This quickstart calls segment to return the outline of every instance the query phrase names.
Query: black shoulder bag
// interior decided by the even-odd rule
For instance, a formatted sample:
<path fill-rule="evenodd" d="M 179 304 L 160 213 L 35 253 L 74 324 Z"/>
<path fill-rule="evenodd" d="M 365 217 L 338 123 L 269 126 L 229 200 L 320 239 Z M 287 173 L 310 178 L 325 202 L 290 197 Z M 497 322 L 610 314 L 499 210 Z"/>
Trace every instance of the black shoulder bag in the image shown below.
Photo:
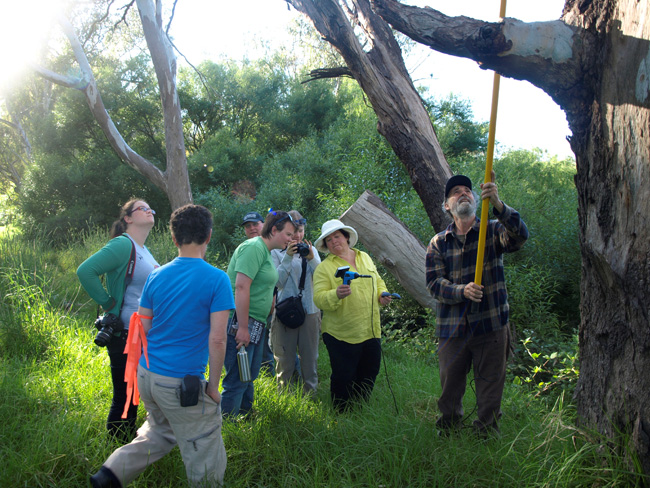
<path fill-rule="evenodd" d="M 306 276 L 306 272 L 307 260 L 303 257 L 301 257 L 302 265 L 302 271 L 299 284 L 299 295 L 288 297 L 277 303 L 275 308 L 276 312 L 276 317 L 286 326 L 292 329 L 300 327 L 304 322 L 306 315 L 306 313 L 302 304 L 302 297 Z"/>

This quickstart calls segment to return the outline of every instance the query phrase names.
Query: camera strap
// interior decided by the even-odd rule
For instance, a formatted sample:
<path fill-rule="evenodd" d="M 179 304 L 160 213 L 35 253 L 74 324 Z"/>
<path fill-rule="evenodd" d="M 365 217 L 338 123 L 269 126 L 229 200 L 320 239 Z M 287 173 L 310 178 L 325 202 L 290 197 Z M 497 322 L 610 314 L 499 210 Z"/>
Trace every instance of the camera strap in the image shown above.
<path fill-rule="evenodd" d="M 307 260 L 305 257 L 301 256 L 302 266 L 302 270 L 299 285 L 299 295 L 302 299 L 302 293 L 305 285 L 306 275 Z"/>
<path fill-rule="evenodd" d="M 136 261 L 136 250 L 135 245 L 129 237 L 130 242 L 131 240 L 132 247 L 130 256 L 126 271 L 125 280 L 125 289 L 129 285 L 133 278 Z"/>

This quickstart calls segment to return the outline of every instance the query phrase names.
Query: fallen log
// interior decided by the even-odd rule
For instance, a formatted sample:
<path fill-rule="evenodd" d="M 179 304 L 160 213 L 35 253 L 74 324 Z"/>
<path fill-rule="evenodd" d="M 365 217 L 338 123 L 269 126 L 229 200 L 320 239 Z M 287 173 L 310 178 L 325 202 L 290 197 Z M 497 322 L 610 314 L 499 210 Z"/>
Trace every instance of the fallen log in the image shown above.
<path fill-rule="evenodd" d="M 425 262 L 426 248 L 414 234 L 387 207 L 376 195 L 369 191 L 365 191 L 349 209 L 340 217 L 341 221 L 355 229 L 359 235 L 359 239 L 370 252 L 398 281 L 411 296 L 424 307 L 435 309 L 435 302 L 426 289 L 425 270 Z"/>

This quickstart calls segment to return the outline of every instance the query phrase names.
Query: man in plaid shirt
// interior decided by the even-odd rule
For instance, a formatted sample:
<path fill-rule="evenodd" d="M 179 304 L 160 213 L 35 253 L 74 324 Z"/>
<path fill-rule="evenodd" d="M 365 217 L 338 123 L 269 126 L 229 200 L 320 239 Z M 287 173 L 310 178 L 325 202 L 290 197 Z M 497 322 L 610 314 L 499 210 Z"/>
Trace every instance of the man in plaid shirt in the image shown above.
<path fill-rule="evenodd" d="M 474 371 L 478 416 L 473 426 L 478 433 L 498 432 L 498 423 L 505 380 L 506 361 L 510 343 L 509 310 L 502 258 L 503 253 L 518 251 L 528 238 L 528 230 L 518 212 L 504 204 L 499 197 L 493 171 L 492 181 L 481 185 L 481 200 L 489 199 L 498 220 L 489 220 L 487 228 L 482 281 L 482 287 L 474 283 L 480 224 L 480 219 L 476 217 L 477 196 L 472 190 L 471 179 L 462 175 L 455 175 L 446 183 L 444 207 L 453 219 L 453 223 L 432 238 L 427 250 L 426 261 L 426 276 L 427 288 L 436 300 L 436 334 L 439 338 L 438 354 L 442 392 L 438 404 L 441 415 L 436 424 L 442 430 L 460 428 L 464 412 L 462 402 L 466 387 L 466 378 L 472 366 Z"/>

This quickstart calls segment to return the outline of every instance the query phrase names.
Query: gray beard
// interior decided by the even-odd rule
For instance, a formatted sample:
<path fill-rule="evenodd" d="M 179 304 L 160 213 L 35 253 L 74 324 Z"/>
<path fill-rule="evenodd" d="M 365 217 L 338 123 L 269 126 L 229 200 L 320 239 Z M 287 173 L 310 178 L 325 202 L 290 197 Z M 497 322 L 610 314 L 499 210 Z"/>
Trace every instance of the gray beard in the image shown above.
<path fill-rule="evenodd" d="M 453 216 L 462 219 L 475 215 L 476 210 L 477 206 L 475 201 L 456 203 L 450 211 Z"/>

